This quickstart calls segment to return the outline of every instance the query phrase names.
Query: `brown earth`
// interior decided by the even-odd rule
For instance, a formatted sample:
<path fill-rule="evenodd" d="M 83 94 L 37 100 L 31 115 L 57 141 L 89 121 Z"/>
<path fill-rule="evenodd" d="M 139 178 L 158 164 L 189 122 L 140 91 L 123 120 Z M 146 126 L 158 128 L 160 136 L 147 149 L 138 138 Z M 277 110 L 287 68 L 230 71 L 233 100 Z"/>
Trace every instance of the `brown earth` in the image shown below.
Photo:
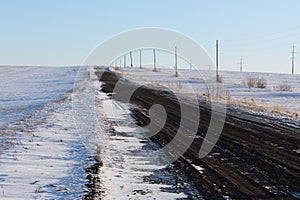
<path fill-rule="evenodd" d="M 192 144 L 183 156 L 177 161 L 174 164 L 185 172 L 194 183 L 201 194 L 208 199 L 223 199 L 227 197 L 234 199 L 300 199 L 300 128 L 297 122 L 292 122 L 286 123 L 280 119 L 259 115 L 254 115 L 241 109 L 233 108 L 228 108 L 225 123 L 221 136 L 211 153 L 203 159 L 199 159 L 198 154 L 201 145 L 207 131 L 211 116 L 211 108 L 209 102 L 204 101 L 200 101 L 200 121 L 197 135 Z M 148 109 L 155 104 L 163 105 L 167 113 L 167 121 L 162 130 L 151 139 L 162 146 L 166 145 L 174 138 L 180 123 L 181 118 L 180 111 L 180 106 L 175 96 L 169 91 L 142 86 L 131 96 L 131 102 L 134 106 L 132 110 L 132 114 L 139 124 L 143 126 L 149 123 Z M 98 79 L 103 82 L 102 90 L 107 93 L 112 93 L 117 80 L 127 88 L 133 87 L 131 82 L 110 71 L 97 71 Z M 206 170 L 201 171 L 197 170 L 195 166 L 200 166 Z M 193 123 L 193 116 L 189 116 L 190 123 Z M 187 104 L 191 110 L 196 106 Z"/>

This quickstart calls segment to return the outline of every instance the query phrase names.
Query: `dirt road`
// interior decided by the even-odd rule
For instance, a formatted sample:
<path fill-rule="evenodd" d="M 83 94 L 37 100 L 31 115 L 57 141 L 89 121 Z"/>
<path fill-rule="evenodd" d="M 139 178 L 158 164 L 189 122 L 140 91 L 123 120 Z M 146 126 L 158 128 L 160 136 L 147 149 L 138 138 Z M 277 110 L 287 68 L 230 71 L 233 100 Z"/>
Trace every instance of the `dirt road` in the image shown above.
<path fill-rule="evenodd" d="M 204 101 L 200 103 L 200 119 L 198 133 L 192 144 L 186 152 L 179 160 L 174 163 L 177 167 L 182 169 L 190 178 L 204 197 L 208 199 L 226 199 L 230 198 L 237 199 L 300 199 L 300 129 L 299 124 L 291 122 L 289 123 L 283 122 L 278 119 L 262 116 L 256 116 L 245 111 L 234 108 L 229 108 L 227 112 L 225 124 L 220 138 L 217 144 L 209 155 L 202 159 L 198 159 L 198 153 L 208 128 L 211 117 L 211 108 L 208 102 Z M 176 98 L 169 91 L 161 91 L 153 88 L 141 87 L 134 94 L 131 98 L 131 102 L 134 106 L 132 113 L 140 125 L 144 126 L 149 123 L 148 109 L 155 104 L 159 104 L 163 105 L 167 113 L 167 122 L 159 133 L 150 138 L 162 146 L 166 145 L 173 139 L 180 124 L 180 107 Z M 112 92 L 115 84 L 120 77 L 109 71 L 102 72 L 97 75 L 103 83 L 103 91 L 108 93 Z M 124 80 L 122 84 L 127 84 L 127 87 L 131 87 L 129 81 Z M 193 120 L 192 115 L 190 120 Z"/>

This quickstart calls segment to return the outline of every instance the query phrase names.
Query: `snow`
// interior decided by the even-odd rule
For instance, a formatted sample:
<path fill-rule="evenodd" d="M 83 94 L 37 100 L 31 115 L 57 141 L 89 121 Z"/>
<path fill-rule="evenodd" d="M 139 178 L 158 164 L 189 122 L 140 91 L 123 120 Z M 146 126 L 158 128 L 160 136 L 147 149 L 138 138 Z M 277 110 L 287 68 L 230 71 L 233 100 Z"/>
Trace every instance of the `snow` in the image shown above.
<path fill-rule="evenodd" d="M 159 163 L 160 158 L 151 157 L 155 144 L 149 144 L 143 133 L 144 129 L 135 125 L 135 120 L 131 117 L 128 105 L 112 100 L 105 94 L 99 91 L 100 84 L 95 75 L 92 67 L 71 68 L 31 67 L 0 67 L 2 84 L 0 102 L 1 113 L 0 122 L 0 199 L 82 199 L 89 189 L 87 188 L 86 169 L 95 163 L 92 155 L 104 162 L 100 170 L 101 189 L 104 193 L 103 199 L 122 199 L 126 198 L 139 199 L 166 199 L 185 198 L 187 194 L 180 192 L 176 192 L 172 183 L 157 184 L 147 183 L 143 179 L 154 174 L 159 170 L 164 170 L 165 166 Z M 186 191 L 201 196 L 190 183 L 186 183 Z M 164 179 L 174 180 L 177 175 L 173 172 L 162 175 Z M 72 88 L 72 92 L 66 92 Z"/>
<path fill-rule="evenodd" d="M 160 164 L 161 157 L 154 157 L 153 148 L 156 149 L 159 147 L 147 139 L 145 135 L 146 129 L 136 125 L 135 121 L 130 114 L 129 105 L 113 100 L 105 94 L 98 91 L 95 96 L 96 104 L 96 112 L 100 122 L 107 125 L 103 127 L 101 141 L 99 141 L 101 151 L 99 155 L 103 164 L 99 175 L 101 182 L 101 187 L 105 189 L 104 192 L 103 199 L 179 199 L 186 198 L 188 195 L 182 192 L 170 191 L 174 185 L 168 184 L 163 184 L 145 183 L 144 178 L 154 174 L 157 170 L 164 170 L 167 166 Z M 165 179 L 175 180 L 177 175 L 176 172 L 172 174 L 165 174 L 163 175 Z M 190 192 L 196 193 L 194 186 L 190 183 L 187 183 L 185 187 L 190 188 Z"/>
<path fill-rule="evenodd" d="M 142 142 L 146 140 L 143 136 L 144 128 L 135 127 L 134 121 L 129 114 L 127 106 L 118 102 L 113 101 L 106 96 L 100 95 L 96 96 L 96 98 L 101 99 L 101 105 L 99 108 L 99 112 L 111 122 L 115 122 L 114 130 L 116 134 L 112 135 L 106 131 L 102 150 L 101 159 L 104 165 L 101 169 L 100 178 L 102 181 L 102 187 L 106 189 L 103 199 L 124 199 L 125 197 L 128 199 L 173 199 L 187 197 L 184 193 L 179 193 L 162 192 L 160 188 L 170 188 L 172 185 L 156 184 L 144 183 L 143 177 L 151 175 L 157 170 L 163 169 L 167 166 L 160 165 L 159 158 L 154 158 L 150 156 L 153 153 L 151 149 L 144 149 L 145 144 Z M 133 191 L 143 191 L 143 194 Z"/>
<path fill-rule="evenodd" d="M 174 192 L 172 181 L 159 184 L 145 182 L 144 178 L 157 174 L 164 179 L 174 180 L 176 173 L 160 174 L 166 167 L 160 163 L 160 157 L 153 157 L 153 149 L 160 148 L 147 140 L 144 128 L 137 126 L 129 111 L 129 105 L 118 102 L 99 91 L 100 85 L 95 75 L 92 67 L 63 67 L 59 68 L 47 67 L 0 67 L 0 173 L 0 199 L 75 199 L 82 198 L 87 190 L 86 168 L 94 162 L 90 157 L 96 152 L 103 163 L 99 174 L 101 188 L 103 192 L 103 199 L 122 199 L 126 198 L 137 199 L 167 199 L 184 198 L 188 195 L 183 192 Z M 300 92 L 300 75 L 230 72 L 222 71 L 221 75 L 224 83 L 223 98 L 227 98 L 229 104 L 235 106 L 243 106 L 253 112 L 257 113 L 261 111 L 274 115 L 274 109 L 281 114 L 300 114 L 299 96 Z M 143 84 L 149 84 L 159 87 L 165 87 L 183 94 L 188 97 L 191 93 L 195 93 L 202 98 L 206 98 L 207 88 L 206 82 L 214 78 L 215 73 L 211 71 L 179 70 L 179 77 L 174 77 L 172 69 L 162 69 L 158 72 L 154 72 L 150 69 L 123 68 L 116 71 L 136 82 Z M 267 82 L 267 89 L 249 88 L 241 83 L 246 81 L 248 77 L 263 77 Z M 292 85 L 292 91 L 278 91 L 274 89 L 281 84 Z M 190 188 L 190 192 L 194 193 L 192 184 L 187 182 L 186 188 Z M 201 172 L 206 169 L 199 166 L 193 166 Z M 96 146 L 101 150 L 95 152 Z M 72 93 L 66 91 L 73 89 Z"/>
<path fill-rule="evenodd" d="M 276 115 L 277 117 L 283 114 L 288 116 L 293 119 L 299 120 L 300 110 L 300 75 L 268 73 L 248 72 L 221 71 L 220 74 L 223 82 L 222 84 L 223 88 L 221 94 L 221 98 L 226 98 L 228 105 L 236 106 L 244 108 L 256 113 L 266 113 L 270 115 Z M 215 80 L 215 71 L 188 69 L 178 69 L 179 78 L 174 76 L 175 73 L 173 69 L 165 68 L 160 68 L 158 72 L 154 72 L 149 68 L 118 68 L 117 70 L 113 70 L 134 81 L 143 84 L 150 84 L 159 87 L 163 86 L 169 89 L 183 94 L 187 96 L 191 93 L 196 93 L 201 98 L 205 97 L 210 93 L 214 93 L 214 91 L 208 91 L 207 84 Z M 267 87 L 263 89 L 253 87 L 249 88 L 247 85 L 248 78 L 261 78 L 266 80 Z M 280 91 L 280 86 L 286 86 L 291 87 L 291 91 Z"/>
<path fill-rule="evenodd" d="M 0 161 L 1 170 L 0 173 L 0 181 L 1 199 L 36 199 L 57 198 L 61 197 L 63 191 L 68 192 L 68 196 L 78 197 L 83 195 L 83 189 L 86 182 L 85 177 L 85 168 L 88 162 L 80 159 L 88 157 L 88 152 L 81 143 L 78 143 L 78 136 L 73 124 L 72 112 L 70 100 L 64 103 L 48 104 L 41 110 L 35 112 L 33 117 L 28 120 L 27 124 L 40 124 L 29 128 L 25 128 L 23 133 L 15 133 L 14 137 L 18 139 L 18 143 L 2 153 Z M 51 112 L 50 116 L 47 117 L 46 121 L 40 123 L 41 118 L 38 117 L 45 114 L 43 112 Z M 63 179 L 72 179 L 66 182 Z"/>
<path fill-rule="evenodd" d="M 74 82 L 74 78 L 77 72 L 78 67 L 9 67 L 1 66 L 0 69 L 0 118 L 0 127 L 11 121 L 14 121 L 30 114 L 31 111 L 41 106 L 45 103 L 59 98 L 59 95 L 72 88 Z"/>
<path fill-rule="evenodd" d="M 77 67 L 54 68 L 52 67 L 1 67 L 1 93 L 0 102 L 1 114 L 0 121 L 4 134 L 0 134 L 0 199 L 60 199 L 67 195 L 72 199 L 83 196 L 86 182 L 85 173 L 85 169 L 90 161 L 88 159 L 89 153 L 80 141 L 77 131 L 74 126 L 72 104 L 68 93 L 64 93 L 73 87 L 75 75 L 78 69 Z M 4 141 L 12 143 L 10 145 L 3 145 Z"/>

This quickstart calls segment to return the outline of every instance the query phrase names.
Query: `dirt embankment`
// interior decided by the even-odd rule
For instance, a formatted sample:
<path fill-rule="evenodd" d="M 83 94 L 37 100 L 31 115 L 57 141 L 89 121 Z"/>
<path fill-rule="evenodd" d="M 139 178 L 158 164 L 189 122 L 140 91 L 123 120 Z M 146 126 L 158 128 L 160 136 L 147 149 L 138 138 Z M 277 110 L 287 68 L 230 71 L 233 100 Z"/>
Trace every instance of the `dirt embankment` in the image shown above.
<path fill-rule="evenodd" d="M 211 111 L 210 104 L 206 102 L 200 102 L 200 121 L 197 135 L 192 144 L 186 152 L 179 160 L 175 162 L 190 178 L 195 184 L 200 192 L 208 199 L 223 199 L 228 196 L 235 199 L 300 199 L 300 127 L 280 123 L 274 119 L 258 116 L 254 116 L 237 109 L 232 109 L 228 110 L 224 127 L 220 138 L 217 144 L 209 155 L 202 159 L 198 159 L 198 153 L 208 128 L 211 117 Z M 148 110 L 152 105 L 157 104 L 163 105 L 167 113 L 167 120 L 162 130 L 157 134 L 151 138 L 162 146 L 168 144 L 174 137 L 180 124 L 181 117 L 180 112 L 180 106 L 175 96 L 169 91 L 164 91 L 146 87 L 140 87 L 131 97 L 131 103 L 136 106 L 132 111 L 133 116 L 135 117 L 140 125 L 147 125 L 150 121 L 148 114 Z M 118 75 L 110 71 L 102 71 L 97 73 L 99 78 L 103 83 L 102 88 L 104 92 L 111 93 L 117 81 L 121 81 L 128 88 L 132 87 L 132 83 L 128 80 L 124 80 Z M 188 118 L 193 124 L 193 115 Z M 195 105 L 189 105 L 191 109 Z M 199 167 L 205 169 L 199 171 Z"/>

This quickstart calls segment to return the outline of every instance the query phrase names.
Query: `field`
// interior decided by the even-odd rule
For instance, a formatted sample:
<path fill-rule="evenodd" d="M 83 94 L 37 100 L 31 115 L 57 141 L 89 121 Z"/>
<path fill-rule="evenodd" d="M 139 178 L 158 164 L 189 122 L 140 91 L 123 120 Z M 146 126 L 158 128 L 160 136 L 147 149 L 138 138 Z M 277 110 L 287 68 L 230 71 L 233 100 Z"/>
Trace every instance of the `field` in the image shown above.
<path fill-rule="evenodd" d="M 277 113 L 283 114 L 299 120 L 300 110 L 299 97 L 300 99 L 300 75 L 268 73 L 247 72 L 221 71 L 220 74 L 222 81 L 221 85 L 222 89 L 220 96 L 226 99 L 229 105 L 248 108 L 252 112 L 268 114 L 273 115 Z M 175 73 L 173 69 L 167 69 L 165 68 L 159 69 L 159 72 L 153 72 L 153 70 L 148 68 L 142 69 L 118 68 L 117 72 L 121 72 L 123 76 L 127 77 L 132 80 L 144 84 L 160 85 L 186 95 L 191 92 L 195 93 L 201 97 L 205 97 L 209 93 L 214 93 L 214 91 L 207 91 L 207 85 L 215 79 L 215 71 L 195 70 L 196 69 L 189 70 L 187 69 L 178 71 L 179 77 L 175 77 Z M 251 82 L 260 80 L 264 81 L 265 85 L 265 88 L 259 88 L 255 85 L 250 87 L 248 86 Z M 278 115 L 276 116 L 283 117 Z"/>
<path fill-rule="evenodd" d="M 73 67 L 56 68 L 50 67 L 0 67 L 2 84 L 0 102 L 1 119 L 0 126 L 0 199 L 63 199 L 67 198 L 98 199 L 213 199 L 268 199 L 273 198 L 300 199 L 299 181 L 300 163 L 299 157 L 300 149 L 299 97 L 300 75 L 256 73 L 221 72 L 222 82 L 213 101 L 226 107 L 226 116 L 221 135 L 212 151 L 204 158 L 199 159 L 198 152 L 207 132 L 211 116 L 211 100 L 217 92 L 206 88 L 214 78 L 214 71 L 179 70 L 179 76 L 175 77 L 171 69 L 160 69 L 158 73 L 148 69 L 127 68 Z M 190 99 L 196 96 L 200 104 L 199 108 L 200 116 L 197 133 L 188 149 L 173 162 L 165 163 L 166 155 L 158 150 L 173 141 L 180 126 L 180 115 L 178 103 L 171 93 L 184 97 L 185 104 L 192 110 L 197 109 Z M 121 84 L 129 88 L 138 86 L 138 89 L 131 98 L 130 103 L 123 102 L 113 90 L 116 83 L 122 79 Z M 151 119 L 159 127 L 162 114 L 160 109 L 153 113 L 148 111 L 155 104 L 161 104 L 168 114 L 162 128 L 154 135 L 149 135 Z M 264 80 L 266 88 L 248 87 L 249 79 Z M 187 118 L 187 124 L 193 125 L 195 119 L 191 113 Z M 176 147 L 169 152 L 176 155 Z M 182 124 L 186 130 L 192 128 Z"/>

